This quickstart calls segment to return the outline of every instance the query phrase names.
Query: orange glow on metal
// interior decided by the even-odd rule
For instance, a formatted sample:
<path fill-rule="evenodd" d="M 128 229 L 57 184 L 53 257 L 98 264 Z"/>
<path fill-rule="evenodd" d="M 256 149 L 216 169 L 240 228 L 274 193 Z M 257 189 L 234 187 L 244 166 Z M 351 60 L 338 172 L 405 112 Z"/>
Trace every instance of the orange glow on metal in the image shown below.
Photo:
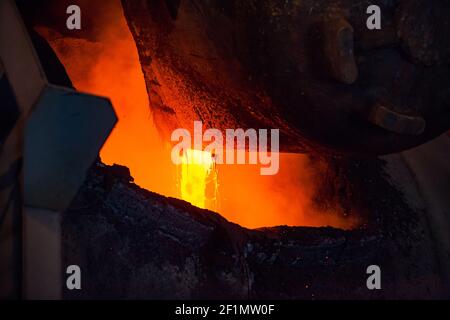
<path fill-rule="evenodd" d="M 332 226 L 347 229 L 355 227 L 359 223 L 354 219 L 342 218 L 337 209 L 317 210 L 312 204 L 315 181 L 308 169 L 308 164 L 306 155 L 280 154 L 280 172 L 274 176 L 260 176 L 259 166 L 245 165 L 216 165 L 210 155 L 194 150 L 189 150 L 185 155 L 185 161 L 178 167 L 172 163 L 170 155 L 171 145 L 166 141 L 162 141 L 154 124 L 144 79 L 136 47 L 122 12 L 119 0 L 111 1 L 111 10 L 104 23 L 103 33 L 99 37 L 101 42 L 92 42 L 84 39 L 68 38 L 52 35 L 51 31 L 42 29 L 37 30 L 47 39 L 65 67 L 75 87 L 79 90 L 110 97 L 119 119 L 118 123 L 101 151 L 101 160 L 107 164 L 117 163 L 128 167 L 136 183 L 142 187 L 164 195 L 183 199 L 196 206 L 217 211 L 231 221 L 250 228 L 265 227 L 280 225 L 303 226 Z M 191 161 L 201 157 L 203 162 L 196 164 Z"/>

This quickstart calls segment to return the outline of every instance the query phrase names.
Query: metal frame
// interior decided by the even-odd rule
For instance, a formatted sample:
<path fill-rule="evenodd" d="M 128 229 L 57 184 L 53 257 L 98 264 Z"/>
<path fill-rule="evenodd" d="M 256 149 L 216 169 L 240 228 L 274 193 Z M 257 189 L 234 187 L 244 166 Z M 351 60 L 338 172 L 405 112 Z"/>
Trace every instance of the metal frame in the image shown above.
<path fill-rule="evenodd" d="M 18 294 L 26 299 L 61 299 L 63 294 L 63 282 L 61 252 L 61 213 L 67 208 L 83 182 L 87 170 L 95 160 L 100 149 L 118 120 L 109 99 L 78 92 L 74 90 L 49 84 L 24 24 L 13 0 L 0 0 L 0 65 L 10 84 L 20 112 L 20 116 L 0 150 L 0 176 L 6 174 L 15 164 L 23 162 L 23 167 L 14 173 L 20 187 L 21 201 L 19 205 L 10 205 L 7 200 L 12 188 L 0 189 L 0 209 L 6 209 L 5 227 L 0 227 L 0 270 L 4 271 L 0 278 L 0 295 L 9 298 Z M 17 251 L 21 251 L 22 273 L 21 277 L 13 277 L 17 267 Z M 21 225 L 22 235 L 16 236 L 21 232 L 17 230 L 17 219 Z"/>

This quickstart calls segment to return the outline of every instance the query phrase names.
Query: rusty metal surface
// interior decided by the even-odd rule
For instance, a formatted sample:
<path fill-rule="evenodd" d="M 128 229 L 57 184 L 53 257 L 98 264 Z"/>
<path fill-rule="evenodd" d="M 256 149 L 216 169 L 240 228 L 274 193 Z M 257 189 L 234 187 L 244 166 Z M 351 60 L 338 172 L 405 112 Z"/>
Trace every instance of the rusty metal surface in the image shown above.
<path fill-rule="evenodd" d="M 234 0 L 120 0 L 138 50 L 152 110 L 157 126 L 167 139 L 174 128 L 192 128 L 192 120 L 202 120 L 206 127 L 225 128 L 279 128 L 281 132 L 281 150 L 293 152 L 313 152 L 320 151 L 351 154 L 383 154 L 401 151 L 431 140 L 450 128 L 450 45 L 449 3 L 445 1 L 395 0 L 382 1 L 324 0 L 316 1 Z M 86 28 L 70 33 L 66 30 L 63 17 L 57 13 L 72 3 L 68 0 L 42 0 L 30 2 L 21 0 L 20 4 L 30 25 L 43 25 L 56 30 L 64 36 L 77 37 L 98 41 L 98 31 L 106 21 L 96 19 L 98 12 L 108 12 L 108 2 L 75 1 L 82 7 Z M 380 6 L 382 14 L 382 30 L 367 30 L 367 7 L 374 4 Z M 386 114 L 379 110 L 380 105 L 389 109 Z M 372 114 L 390 115 L 381 119 Z M 393 122 L 387 123 L 386 118 L 393 118 Z"/>
<path fill-rule="evenodd" d="M 169 132 L 175 127 L 189 127 L 192 120 L 201 119 L 208 126 L 222 129 L 237 127 L 279 127 L 282 133 L 281 150 L 297 152 L 323 150 L 341 153 L 383 154 L 400 151 L 423 143 L 448 130 L 450 126 L 450 100 L 449 37 L 449 3 L 444 1 L 371 1 L 382 8 L 382 30 L 369 31 L 366 27 L 368 1 L 302 1 L 244 0 L 144 1 L 122 0 L 125 15 L 137 45 L 153 111 L 157 122 L 163 130 Z M 371 116 L 381 104 L 391 109 L 390 116 L 396 124 L 387 126 L 385 121 Z"/>

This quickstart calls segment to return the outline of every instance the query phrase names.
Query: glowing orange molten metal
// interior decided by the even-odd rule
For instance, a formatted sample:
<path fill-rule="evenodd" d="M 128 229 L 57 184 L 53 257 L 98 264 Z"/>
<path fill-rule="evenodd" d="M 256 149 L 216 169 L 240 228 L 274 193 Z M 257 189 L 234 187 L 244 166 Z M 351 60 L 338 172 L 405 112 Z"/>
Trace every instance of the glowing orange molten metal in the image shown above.
<path fill-rule="evenodd" d="M 312 206 L 312 198 L 315 182 L 307 168 L 307 159 L 305 155 L 280 154 L 280 172 L 274 176 L 260 176 L 259 166 L 245 165 L 216 165 L 209 154 L 201 164 L 192 164 L 191 160 L 205 155 L 200 151 L 189 150 L 185 156 L 185 160 L 179 168 L 171 162 L 169 143 L 161 140 L 153 121 L 145 84 L 136 47 L 122 12 L 119 0 L 111 1 L 111 9 L 104 15 L 105 21 L 97 21 L 104 26 L 99 42 L 91 42 L 83 39 L 67 38 L 52 34 L 50 30 L 37 30 L 47 39 L 64 65 L 75 87 L 79 90 L 110 97 L 120 120 L 101 151 L 102 161 L 108 164 L 117 163 L 128 167 L 137 184 L 152 191 L 169 196 L 181 198 L 197 206 L 218 211 L 229 220 L 251 228 L 280 225 L 322 226 L 327 225 L 349 229 L 358 224 L 356 220 L 343 218 L 335 208 L 319 211 Z"/>

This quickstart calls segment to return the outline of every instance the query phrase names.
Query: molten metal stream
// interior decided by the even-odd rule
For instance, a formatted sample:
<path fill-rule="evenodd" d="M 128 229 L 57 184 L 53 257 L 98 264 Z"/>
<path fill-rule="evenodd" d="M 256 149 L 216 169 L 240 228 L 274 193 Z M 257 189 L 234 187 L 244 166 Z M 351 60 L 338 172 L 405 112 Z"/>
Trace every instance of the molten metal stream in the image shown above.
<path fill-rule="evenodd" d="M 343 217 L 338 207 L 320 211 L 314 206 L 312 200 L 315 190 L 315 182 L 307 164 L 307 157 L 303 155 L 280 154 L 280 172 L 274 176 L 260 176 L 259 166 L 241 165 L 216 165 L 210 157 L 206 156 L 201 164 L 193 164 L 192 160 L 203 155 L 200 151 L 188 150 L 182 164 L 178 167 L 171 162 L 169 143 L 161 140 L 153 121 L 145 84 L 136 47 L 123 15 L 119 0 L 111 1 L 111 9 L 104 18 L 102 32 L 99 36 L 100 42 L 91 42 L 87 40 L 71 38 L 64 38 L 45 29 L 37 29 L 49 42 L 64 65 L 75 86 L 78 90 L 110 97 L 120 120 L 101 151 L 102 161 L 109 164 L 117 163 L 128 167 L 137 184 L 142 187 L 164 195 L 183 199 L 197 206 L 217 211 L 226 218 L 243 226 L 253 228 L 281 225 L 304 226 L 332 226 L 347 229 L 357 226 L 358 220 Z"/>
<path fill-rule="evenodd" d="M 196 206 L 213 210 L 218 210 L 217 199 L 218 182 L 216 166 L 211 153 L 193 149 L 189 149 L 184 153 L 179 174 L 179 185 L 180 195 L 182 199 L 187 201 Z"/>

